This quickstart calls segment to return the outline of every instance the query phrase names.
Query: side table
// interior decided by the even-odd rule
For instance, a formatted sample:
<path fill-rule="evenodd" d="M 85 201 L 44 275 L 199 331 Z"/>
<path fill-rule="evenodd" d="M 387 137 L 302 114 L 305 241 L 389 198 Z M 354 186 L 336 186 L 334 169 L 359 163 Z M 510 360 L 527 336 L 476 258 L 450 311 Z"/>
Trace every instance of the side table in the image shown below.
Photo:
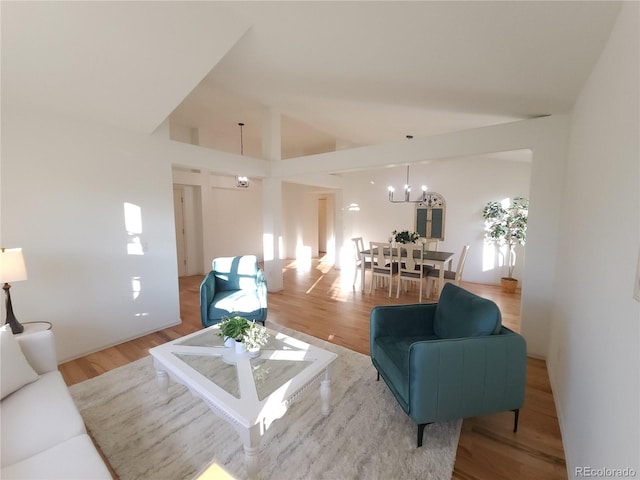
<path fill-rule="evenodd" d="M 22 324 L 24 328 L 23 332 L 19 334 L 16 334 L 16 336 L 22 335 L 26 335 L 40 331 L 50 330 L 52 327 L 52 323 L 45 321 L 36 321 L 34 322 L 23 322 Z"/>

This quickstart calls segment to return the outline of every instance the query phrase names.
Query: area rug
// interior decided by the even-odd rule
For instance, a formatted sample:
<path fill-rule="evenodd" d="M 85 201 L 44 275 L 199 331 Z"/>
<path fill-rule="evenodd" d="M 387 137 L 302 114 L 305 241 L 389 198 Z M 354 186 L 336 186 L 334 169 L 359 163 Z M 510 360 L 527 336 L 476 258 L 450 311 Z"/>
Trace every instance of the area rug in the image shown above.
<path fill-rule="evenodd" d="M 331 413 L 327 418 L 321 414 L 320 395 L 313 390 L 291 406 L 283 418 L 273 423 L 262 439 L 259 478 L 268 479 L 451 479 L 462 421 L 443 422 L 425 427 L 423 447 L 416 448 L 417 427 L 401 409 L 383 381 L 376 381 L 376 373 L 369 357 L 284 327 L 274 326 L 277 330 L 338 354 L 333 370 L 331 388 Z M 169 403 L 161 402 L 151 358 L 147 357 L 71 387 L 70 391 L 92 436 L 121 480 L 141 479 L 178 480 L 195 478 L 209 465 L 215 463 L 238 479 L 246 478 L 243 447 L 238 435 L 229 424 L 214 415 L 200 399 L 193 397 L 185 387 L 171 382 Z"/>

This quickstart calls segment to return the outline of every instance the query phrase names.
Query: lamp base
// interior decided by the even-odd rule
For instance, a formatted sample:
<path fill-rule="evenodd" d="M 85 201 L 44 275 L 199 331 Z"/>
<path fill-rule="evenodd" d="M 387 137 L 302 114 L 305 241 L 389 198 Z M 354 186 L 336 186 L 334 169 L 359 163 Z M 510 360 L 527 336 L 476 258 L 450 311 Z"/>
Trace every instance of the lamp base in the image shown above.
<path fill-rule="evenodd" d="M 10 325 L 13 334 L 19 334 L 24 331 L 24 327 L 16 318 L 13 312 L 10 294 L 10 290 L 11 286 L 7 283 L 5 283 L 2 290 L 5 290 L 5 301 L 7 314 L 5 323 Z"/>

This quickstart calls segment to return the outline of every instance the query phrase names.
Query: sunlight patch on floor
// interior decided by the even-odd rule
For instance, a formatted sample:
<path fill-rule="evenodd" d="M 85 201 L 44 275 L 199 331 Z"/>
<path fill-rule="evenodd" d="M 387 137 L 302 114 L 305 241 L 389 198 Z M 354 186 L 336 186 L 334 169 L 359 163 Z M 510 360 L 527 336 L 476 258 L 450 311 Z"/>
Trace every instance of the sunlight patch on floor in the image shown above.
<path fill-rule="evenodd" d="M 205 471 L 201 472 L 198 476 L 194 477 L 194 480 L 236 480 L 236 478 L 231 475 L 227 472 L 220 466 L 216 463 L 212 463 Z"/>
<path fill-rule="evenodd" d="M 324 275 L 323 275 L 319 277 L 313 284 L 305 293 L 308 294 L 313 290 L 324 277 Z"/>

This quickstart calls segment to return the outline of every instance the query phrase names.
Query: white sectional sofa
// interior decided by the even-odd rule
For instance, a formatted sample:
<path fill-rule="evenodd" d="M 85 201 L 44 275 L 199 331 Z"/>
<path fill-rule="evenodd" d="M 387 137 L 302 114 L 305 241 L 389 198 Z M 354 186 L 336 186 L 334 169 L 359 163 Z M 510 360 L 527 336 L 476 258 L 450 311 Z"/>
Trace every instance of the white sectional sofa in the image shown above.
<path fill-rule="evenodd" d="M 53 335 L 51 331 L 43 331 L 14 336 L 6 325 L 0 329 L 0 357 L 2 399 L 0 405 L 0 428 L 1 432 L 0 455 L 1 468 L 0 476 L 3 480 L 22 479 L 64 479 L 99 480 L 112 478 L 108 470 L 87 433 L 83 420 L 77 409 L 58 369 Z"/>

